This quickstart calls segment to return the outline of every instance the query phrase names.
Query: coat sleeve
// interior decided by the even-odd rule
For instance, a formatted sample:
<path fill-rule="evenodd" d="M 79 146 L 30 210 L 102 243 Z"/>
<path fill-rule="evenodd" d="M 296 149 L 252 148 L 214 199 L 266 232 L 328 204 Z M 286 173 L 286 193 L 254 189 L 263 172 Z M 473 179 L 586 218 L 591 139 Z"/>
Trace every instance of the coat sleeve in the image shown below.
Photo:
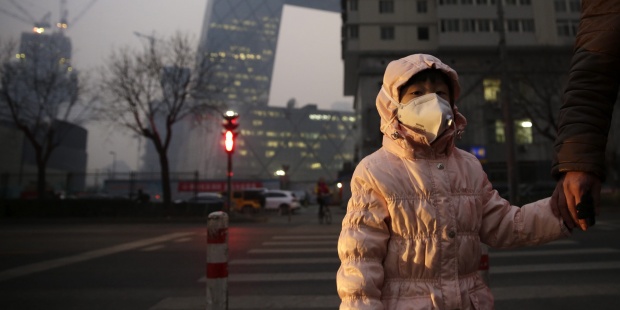
<path fill-rule="evenodd" d="M 611 124 L 613 108 L 617 98 L 620 80 L 620 11 L 619 1 L 597 0 L 582 0 L 582 11 L 567 83 L 562 100 L 558 121 L 558 133 L 554 146 L 555 150 L 551 174 L 557 178 L 563 173 L 569 171 L 583 171 L 592 173 L 603 179 L 605 178 L 605 151 L 609 129 Z"/>
<path fill-rule="evenodd" d="M 351 183 L 352 195 L 348 203 L 347 212 L 342 222 L 342 229 L 338 243 L 338 253 L 341 263 L 337 276 L 337 290 L 341 300 L 340 309 L 384 309 L 381 300 L 381 292 L 384 279 L 383 260 L 386 255 L 388 239 L 390 235 L 387 222 L 389 217 L 386 202 L 374 184 L 372 177 L 360 163 L 354 172 Z"/>
<path fill-rule="evenodd" d="M 555 215 L 552 209 L 551 199 L 547 198 L 518 207 L 511 204 L 500 196 L 485 176 L 482 194 L 480 196 L 482 208 L 482 222 L 480 232 L 480 237 L 482 242 L 494 248 L 509 248 L 525 246 L 541 245 L 560 238 L 571 235 L 560 217 Z"/>

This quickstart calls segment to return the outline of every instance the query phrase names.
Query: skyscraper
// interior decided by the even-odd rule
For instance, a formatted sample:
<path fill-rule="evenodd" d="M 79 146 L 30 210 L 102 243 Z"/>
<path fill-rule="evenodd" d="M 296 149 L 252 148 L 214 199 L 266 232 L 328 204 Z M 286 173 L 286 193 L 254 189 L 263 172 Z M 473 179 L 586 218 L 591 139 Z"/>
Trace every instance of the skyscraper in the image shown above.
<path fill-rule="evenodd" d="M 240 113 L 240 130 L 255 130 L 263 132 L 251 124 L 243 123 L 252 119 L 249 114 L 254 107 L 263 111 L 267 109 L 283 8 L 284 4 L 340 13 L 340 2 L 336 0 L 208 0 L 203 25 L 203 29 L 198 48 L 198 54 L 206 58 L 208 75 L 202 88 L 208 96 L 210 103 L 228 107 Z M 183 145 L 170 151 L 171 167 L 177 171 L 199 171 L 201 176 L 207 178 L 224 178 L 226 157 L 221 146 L 221 129 L 219 116 L 204 116 L 207 120 L 203 122 L 185 122 L 179 130 L 185 138 Z M 269 160 L 264 153 L 255 152 L 243 157 L 243 164 L 236 165 L 235 178 L 250 178 L 265 177 Z M 261 150 L 272 138 L 255 134 L 251 143 Z M 294 131 L 283 127 L 289 123 L 277 125 L 280 131 Z M 262 120 L 267 123 L 282 121 L 275 116 L 270 120 Z M 285 162 L 292 165 L 300 158 L 291 158 Z M 253 171 L 242 167 L 260 167 Z"/>
<path fill-rule="evenodd" d="M 340 12 L 340 4 L 338 0 L 210 0 L 207 4 L 202 33 L 198 49 L 200 54 L 207 57 L 210 69 L 213 74 L 205 86 L 206 90 L 211 93 L 210 100 L 232 107 L 253 105 L 265 107 L 268 102 L 277 43 L 283 6 L 287 4 L 336 12 Z"/>

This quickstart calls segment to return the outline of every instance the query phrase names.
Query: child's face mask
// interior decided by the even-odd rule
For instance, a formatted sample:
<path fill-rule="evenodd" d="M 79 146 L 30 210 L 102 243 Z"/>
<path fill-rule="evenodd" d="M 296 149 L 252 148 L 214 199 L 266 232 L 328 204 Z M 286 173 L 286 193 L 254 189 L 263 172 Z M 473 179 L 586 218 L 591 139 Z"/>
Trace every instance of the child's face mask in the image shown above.
<path fill-rule="evenodd" d="M 434 93 L 430 93 L 425 95 L 415 98 L 404 104 L 397 103 L 398 108 L 397 115 L 398 120 L 404 125 L 415 130 L 423 131 L 429 143 L 433 142 L 436 138 L 452 125 L 454 116 L 449 102 Z"/>

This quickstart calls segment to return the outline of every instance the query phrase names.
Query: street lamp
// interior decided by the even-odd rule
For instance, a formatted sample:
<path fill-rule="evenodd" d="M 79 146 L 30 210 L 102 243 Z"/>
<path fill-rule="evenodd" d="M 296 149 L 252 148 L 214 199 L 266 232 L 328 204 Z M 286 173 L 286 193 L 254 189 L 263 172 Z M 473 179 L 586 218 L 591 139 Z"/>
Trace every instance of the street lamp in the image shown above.
<path fill-rule="evenodd" d="M 112 167 L 112 171 L 111 175 L 112 179 L 115 179 L 115 170 L 116 156 L 116 152 L 112 151 L 110 151 L 109 154 L 111 154 L 113 156 Z"/>

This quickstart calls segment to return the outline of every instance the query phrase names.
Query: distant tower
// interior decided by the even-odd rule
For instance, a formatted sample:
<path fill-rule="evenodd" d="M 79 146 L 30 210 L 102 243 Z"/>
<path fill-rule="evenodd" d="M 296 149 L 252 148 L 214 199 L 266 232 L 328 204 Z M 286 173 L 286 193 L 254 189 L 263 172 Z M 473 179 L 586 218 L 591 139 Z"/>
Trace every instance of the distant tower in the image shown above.
<path fill-rule="evenodd" d="M 248 114 L 252 108 L 267 108 L 282 13 L 284 4 L 340 13 L 340 0 L 209 0 L 207 3 L 202 32 L 197 52 L 207 58 L 209 77 L 202 87 L 210 103 L 223 105 L 241 113 L 240 122 L 251 119 Z M 221 117 L 205 115 L 208 120 L 204 122 L 189 120 L 178 125 L 178 132 L 184 139 L 182 145 L 171 150 L 169 156 L 172 169 L 176 171 L 200 171 L 200 178 L 219 178 L 224 176 L 221 163 L 225 161 L 225 154 L 221 147 Z M 235 176 L 246 177 L 251 171 L 239 171 L 235 171 Z"/>
<path fill-rule="evenodd" d="M 210 0 L 207 4 L 202 33 L 199 46 L 199 53 L 207 57 L 210 66 L 214 66 L 214 77 L 209 80 L 205 86 L 205 90 L 216 95 L 209 97 L 216 102 L 222 103 L 230 107 L 240 106 L 266 106 L 268 102 L 282 11 L 284 4 L 299 6 L 335 12 L 340 12 L 340 0 Z"/>

